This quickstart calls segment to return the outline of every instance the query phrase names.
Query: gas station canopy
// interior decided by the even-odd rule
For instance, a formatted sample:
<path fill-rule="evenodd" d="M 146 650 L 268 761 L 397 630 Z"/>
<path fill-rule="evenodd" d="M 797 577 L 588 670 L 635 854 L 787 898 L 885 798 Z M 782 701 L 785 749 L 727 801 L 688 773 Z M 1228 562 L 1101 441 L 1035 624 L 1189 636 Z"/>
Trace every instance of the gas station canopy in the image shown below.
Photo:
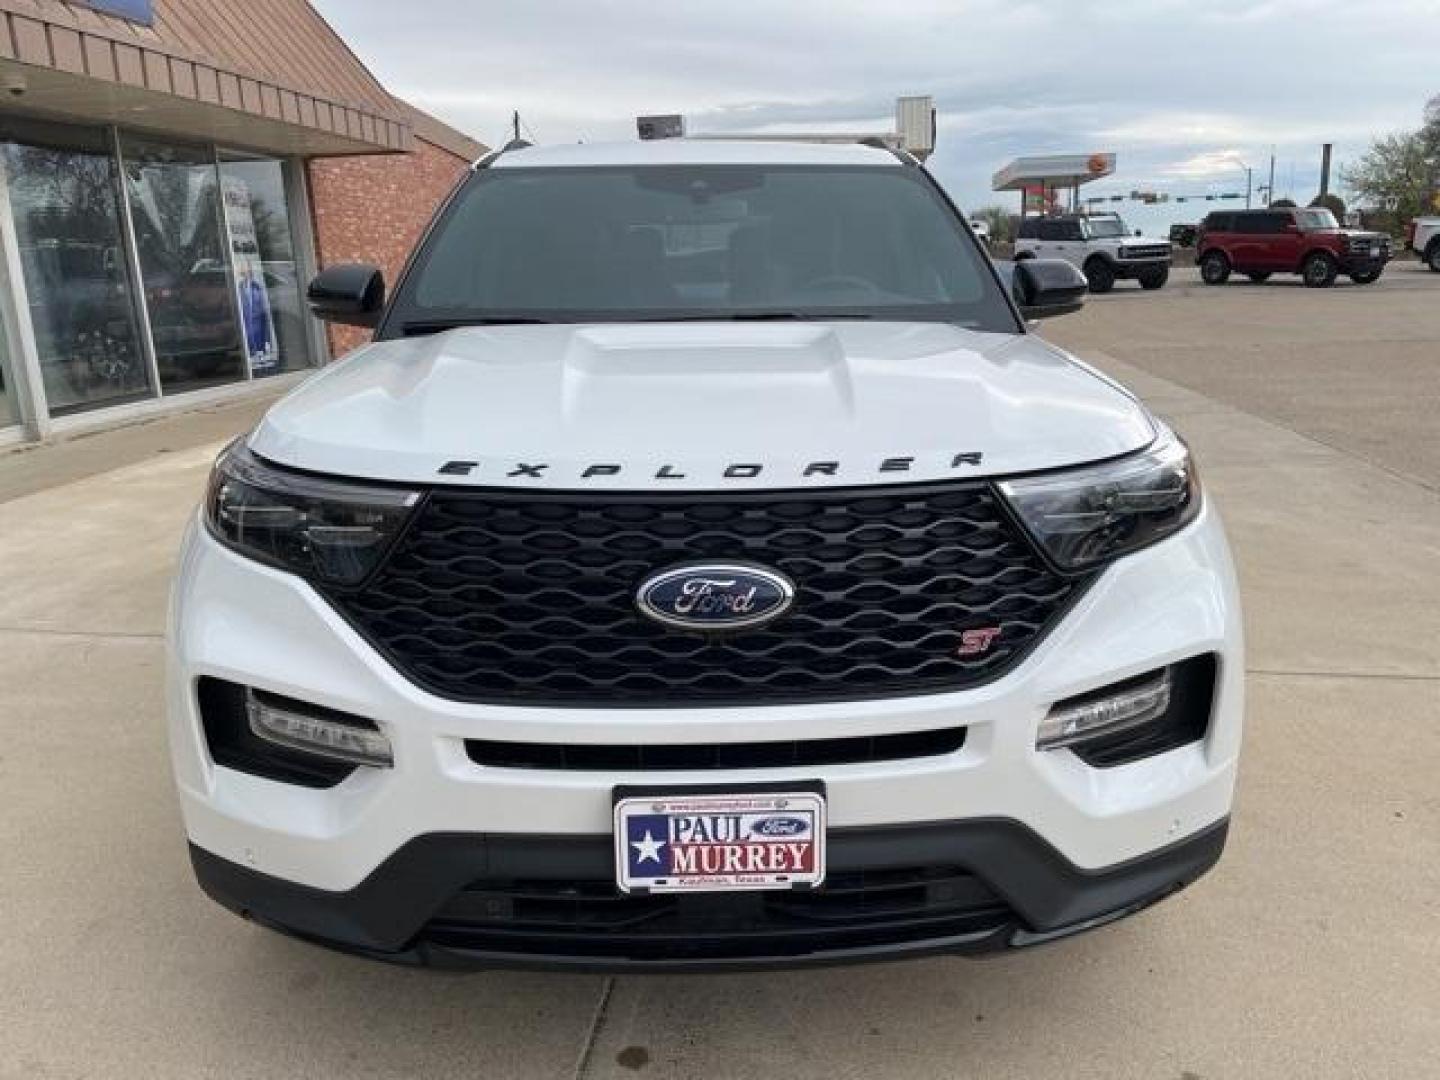
<path fill-rule="evenodd" d="M 1050 155 L 1017 158 L 993 175 L 992 184 L 993 191 L 1024 191 L 1038 189 L 1053 189 L 1075 188 L 1082 184 L 1113 175 L 1116 165 L 1116 155 L 1112 153 Z"/>

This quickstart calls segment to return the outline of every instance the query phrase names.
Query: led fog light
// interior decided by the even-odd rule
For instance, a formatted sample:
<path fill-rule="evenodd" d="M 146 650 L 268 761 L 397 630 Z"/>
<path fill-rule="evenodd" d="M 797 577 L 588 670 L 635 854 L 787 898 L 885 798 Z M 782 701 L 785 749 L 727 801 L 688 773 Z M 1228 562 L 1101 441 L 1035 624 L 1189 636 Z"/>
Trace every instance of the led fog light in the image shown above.
<path fill-rule="evenodd" d="M 1054 706 L 1040 725 L 1036 746 L 1040 750 L 1056 749 L 1143 725 L 1164 715 L 1169 708 L 1172 690 L 1171 669 L 1167 668 L 1158 673 L 1105 691 L 1097 695 Z"/>
<path fill-rule="evenodd" d="M 246 709 L 251 730 L 257 737 L 284 747 L 355 764 L 385 767 L 393 766 L 391 746 L 385 735 L 372 727 L 363 727 L 357 718 L 341 718 L 341 715 L 318 710 L 314 713 L 304 713 L 268 702 L 252 690 L 246 690 Z"/>

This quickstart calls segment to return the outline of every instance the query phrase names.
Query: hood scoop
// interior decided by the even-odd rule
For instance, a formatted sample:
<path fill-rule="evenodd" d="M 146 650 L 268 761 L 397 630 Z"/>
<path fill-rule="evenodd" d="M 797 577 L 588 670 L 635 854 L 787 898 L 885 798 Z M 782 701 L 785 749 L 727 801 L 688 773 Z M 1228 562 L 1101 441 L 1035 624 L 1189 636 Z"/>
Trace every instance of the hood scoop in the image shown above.
<path fill-rule="evenodd" d="M 820 407 L 836 420 L 854 417 L 855 397 L 849 362 L 843 345 L 832 326 L 798 324 L 772 325 L 728 324 L 723 338 L 717 338 L 713 323 L 588 327 L 573 334 L 562 362 L 563 410 L 566 421 L 582 425 L 632 410 L 635 402 L 660 392 L 671 392 L 675 408 L 699 421 L 730 418 L 756 424 L 793 415 L 802 400 L 807 411 Z"/>

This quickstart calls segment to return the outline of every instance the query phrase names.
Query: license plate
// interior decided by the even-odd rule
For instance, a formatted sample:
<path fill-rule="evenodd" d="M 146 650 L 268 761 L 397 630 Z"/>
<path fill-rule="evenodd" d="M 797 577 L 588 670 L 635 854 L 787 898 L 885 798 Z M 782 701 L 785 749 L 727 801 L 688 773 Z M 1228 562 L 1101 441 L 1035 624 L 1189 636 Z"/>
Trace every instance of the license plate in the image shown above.
<path fill-rule="evenodd" d="M 691 793 L 635 793 L 623 789 L 616 792 L 614 823 L 617 886 L 621 892 L 717 892 L 814 888 L 825 876 L 825 799 L 822 791 L 797 789 Z"/>

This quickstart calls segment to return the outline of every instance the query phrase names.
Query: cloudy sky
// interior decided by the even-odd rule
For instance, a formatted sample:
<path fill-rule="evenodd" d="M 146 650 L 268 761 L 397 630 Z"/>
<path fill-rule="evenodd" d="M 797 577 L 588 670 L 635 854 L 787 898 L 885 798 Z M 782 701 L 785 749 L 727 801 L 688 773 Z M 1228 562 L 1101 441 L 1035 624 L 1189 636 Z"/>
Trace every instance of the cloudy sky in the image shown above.
<path fill-rule="evenodd" d="M 1116 151 L 1120 163 L 1115 179 L 1091 185 L 1095 195 L 1147 189 L 1187 195 L 1245 190 L 1244 162 L 1264 181 L 1274 147 L 1277 194 L 1309 199 L 1316 191 L 1321 142 L 1334 141 L 1339 163 L 1358 154 L 1375 134 L 1416 127 L 1426 98 L 1440 93 L 1440 0 L 911 0 L 907 3 L 870 0 L 671 0 L 663 4 L 568 0 L 316 0 L 317 6 L 390 89 L 490 145 L 505 140 L 512 108 L 521 111 L 529 139 L 545 143 L 633 138 L 635 114 L 681 111 L 693 132 L 803 129 L 882 130 L 891 127 L 896 95 L 933 93 L 940 115 L 939 146 L 930 166 L 960 203 L 969 209 L 1018 197 L 992 195 L 989 177 L 1010 158 L 1030 153 Z M 1199 216 L 1179 208 L 1131 215 L 1146 224 Z"/>

